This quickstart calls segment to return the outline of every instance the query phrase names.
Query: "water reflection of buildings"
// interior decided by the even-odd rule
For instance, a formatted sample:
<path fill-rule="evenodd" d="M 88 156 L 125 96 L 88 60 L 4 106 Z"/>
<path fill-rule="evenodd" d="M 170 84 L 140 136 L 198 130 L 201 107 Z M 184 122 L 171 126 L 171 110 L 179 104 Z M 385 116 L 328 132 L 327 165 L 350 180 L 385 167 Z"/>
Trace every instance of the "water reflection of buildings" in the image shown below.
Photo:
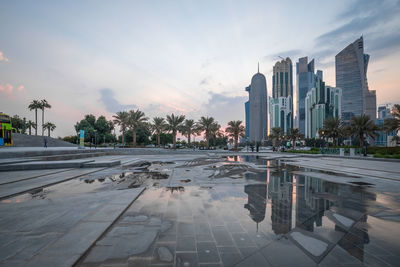
<path fill-rule="evenodd" d="M 244 190 L 248 195 L 248 203 L 244 205 L 244 208 L 248 209 L 250 213 L 250 217 L 251 217 L 253 221 L 257 223 L 257 230 L 258 228 L 258 223 L 262 222 L 264 220 L 266 211 L 267 186 L 266 184 L 251 184 L 246 186 L 245 185 Z"/>
<path fill-rule="evenodd" d="M 270 200 L 271 210 L 271 219 L 272 229 L 275 234 L 285 234 L 291 231 L 294 226 L 313 233 L 318 227 L 330 227 L 327 225 L 323 225 L 324 217 L 334 223 L 334 228 L 329 230 L 346 234 L 346 238 L 342 238 L 338 245 L 363 262 L 364 258 L 363 249 L 365 244 L 369 243 L 368 231 L 354 228 L 351 228 L 351 236 L 348 229 L 338 221 L 332 220 L 332 216 L 327 216 L 334 213 L 352 220 L 356 222 L 367 222 L 367 209 L 371 202 L 376 201 L 376 195 L 364 186 L 355 186 L 335 183 L 320 179 L 307 176 L 294 174 L 288 169 L 276 169 L 275 171 L 271 169 L 267 185 L 262 184 L 246 185 L 244 190 L 248 195 L 248 203 L 244 207 L 250 211 L 250 216 L 257 224 L 265 219 L 266 207 L 266 199 Z"/>
<path fill-rule="evenodd" d="M 286 170 L 270 172 L 270 175 L 268 189 L 268 197 L 271 201 L 271 216 L 272 230 L 277 234 L 284 234 L 288 233 L 291 229 L 292 225 L 292 205 L 293 183 L 293 174 Z"/>

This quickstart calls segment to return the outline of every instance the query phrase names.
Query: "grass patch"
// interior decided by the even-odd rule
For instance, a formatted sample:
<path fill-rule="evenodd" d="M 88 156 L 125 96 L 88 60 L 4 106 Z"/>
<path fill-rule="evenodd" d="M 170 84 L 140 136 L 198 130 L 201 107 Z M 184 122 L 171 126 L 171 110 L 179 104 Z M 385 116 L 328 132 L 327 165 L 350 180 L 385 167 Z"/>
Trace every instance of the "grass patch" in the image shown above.
<path fill-rule="evenodd" d="M 375 155 L 374 153 L 374 158 L 381 158 L 396 159 L 400 159 L 400 154 L 391 154 L 393 155 L 387 154 L 382 154 L 376 153 Z"/>

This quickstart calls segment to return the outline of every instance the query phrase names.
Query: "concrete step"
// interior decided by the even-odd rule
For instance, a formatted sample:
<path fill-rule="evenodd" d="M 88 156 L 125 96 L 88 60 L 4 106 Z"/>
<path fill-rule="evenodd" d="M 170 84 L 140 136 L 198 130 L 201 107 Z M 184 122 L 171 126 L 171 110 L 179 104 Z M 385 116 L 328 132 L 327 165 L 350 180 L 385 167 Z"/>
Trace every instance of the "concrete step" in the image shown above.
<path fill-rule="evenodd" d="M 107 167 L 111 167 L 121 165 L 121 161 L 119 160 L 114 160 L 112 161 L 96 161 L 88 163 L 83 164 L 82 168 L 94 168 Z"/>
<path fill-rule="evenodd" d="M 19 163 L 7 164 L 0 165 L 0 171 L 13 171 L 30 170 L 53 169 L 79 168 L 81 168 L 87 163 L 94 162 L 94 160 L 72 160 L 68 161 L 36 161 Z"/>

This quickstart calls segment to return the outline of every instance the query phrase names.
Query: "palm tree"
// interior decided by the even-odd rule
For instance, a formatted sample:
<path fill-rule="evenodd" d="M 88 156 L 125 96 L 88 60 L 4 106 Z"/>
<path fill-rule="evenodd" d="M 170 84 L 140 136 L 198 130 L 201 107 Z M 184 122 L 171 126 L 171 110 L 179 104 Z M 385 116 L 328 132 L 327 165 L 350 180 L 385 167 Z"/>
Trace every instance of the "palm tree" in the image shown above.
<path fill-rule="evenodd" d="M 26 124 L 26 126 L 29 130 L 29 135 L 31 135 L 31 130 L 32 128 L 36 129 L 36 125 L 33 121 L 29 120 Z"/>
<path fill-rule="evenodd" d="M 44 134 L 44 128 L 45 130 L 44 123 L 44 112 L 46 108 L 50 109 L 51 107 L 51 105 L 47 102 L 48 101 L 44 99 L 40 101 L 41 105 L 42 113 L 42 137 Z"/>
<path fill-rule="evenodd" d="M 300 133 L 298 128 L 291 128 L 288 136 L 289 138 L 292 142 L 292 147 L 294 151 L 295 148 L 295 141 L 298 139 L 302 138 L 302 134 Z"/>
<path fill-rule="evenodd" d="M 212 125 L 214 122 L 215 121 L 213 117 L 205 117 L 203 115 L 197 123 L 197 130 L 200 132 L 205 132 L 206 144 L 206 148 L 209 149 L 209 140 L 211 132 Z"/>
<path fill-rule="evenodd" d="M 342 136 L 343 136 L 343 124 L 341 119 L 339 118 L 334 117 L 330 117 L 324 120 L 323 129 L 324 136 L 328 138 L 332 138 L 334 146 L 337 146 L 337 139 Z"/>
<path fill-rule="evenodd" d="M 50 122 L 46 122 L 48 123 L 43 124 L 43 128 L 48 130 L 48 137 L 50 137 L 50 132 L 51 132 L 52 130 L 53 132 L 56 127 L 56 125 Z"/>
<path fill-rule="evenodd" d="M 275 140 L 275 142 L 274 147 L 278 145 L 276 144 L 279 144 L 279 141 L 282 135 L 282 129 L 279 127 L 275 127 L 271 129 L 271 132 L 270 137 Z"/>
<path fill-rule="evenodd" d="M 149 118 L 145 117 L 145 113 L 137 109 L 136 111 L 134 110 L 130 110 L 129 113 L 128 125 L 131 129 L 133 134 L 133 147 L 136 147 L 136 136 L 138 128 L 145 125 L 145 124 L 148 119 Z"/>
<path fill-rule="evenodd" d="M 393 116 L 393 118 L 389 118 L 384 120 L 384 124 L 383 127 L 386 133 L 390 133 L 390 132 L 394 131 L 398 132 L 400 129 L 400 104 L 395 104 L 391 112 Z"/>
<path fill-rule="evenodd" d="M 154 117 L 153 120 L 153 124 L 152 122 L 151 128 L 157 136 L 157 144 L 159 148 L 160 146 L 160 135 L 165 131 L 166 125 L 165 119 L 161 117 Z"/>
<path fill-rule="evenodd" d="M 113 115 L 114 120 L 113 121 L 114 124 L 120 126 L 120 129 L 122 133 L 122 145 L 124 148 L 125 144 L 125 132 L 128 126 L 129 122 L 129 113 L 125 111 L 119 111 L 121 112 L 117 112 L 116 115 Z"/>
<path fill-rule="evenodd" d="M 351 120 L 350 121 L 350 125 L 352 136 L 354 136 L 359 137 L 360 141 L 360 146 L 363 150 L 364 147 L 364 143 L 365 137 L 370 137 L 374 139 L 377 134 L 376 132 L 378 129 L 374 122 L 375 121 L 372 121 L 368 115 L 363 114 L 360 116 L 353 116 Z"/>
<path fill-rule="evenodd" d="M 41 102 L 38 100 L 34 100 L 29 104 L 28 108 L 30 111 L 35 110 L 35 135 L 37 135 L 37 111 L 39 108 L 40 110 L 42 105 Z"/>
<path fill-rule="evenodd" d="M 172 133 L 173 137 L 173 148 L 176 149 L 176 138 L 177 132 L 182 130 L 183 123 L 185 119 L 185 117 L 184 115 L 180 115 L 176 116 L 173 114 L 169 115 L 167 115 L 166 120 L 167 121 L 166 130 L 170 131 Z"/>
<path fill-rule="evenodd" d="M 182 127 L 181 133 L 187 137 L 188 141 L 188 145 L 190 148 L 191 144 L 191 135 L 196 135 L 197 133 L 197 126 L 194 120 L 190 119 L 186 119 Z"/>
<path fill-rule="evenodd" d="M 214 147 L 216 147 L 216 143 L 217 135 L 221 134 L 220 133 L 220 131 L 221 125 L 220 125 L 216 122 L 215 122 L 211 125 L 210 129 L 210 133 L 213 139 L 213 143 Z"/>
<path fill-rule="evenodd" d="M 242 125 L 242 121 L 238 120 L 236 121 L 232 121 L 228 122 L 228 127 L 224 130 L 230 135 L 228 136 L 233 137 L 234 141 L 234 150 L 237 150 L 238 146 L 238 142 L 239 136 L 244 136 L 245 131 L 245 127 Z"/>

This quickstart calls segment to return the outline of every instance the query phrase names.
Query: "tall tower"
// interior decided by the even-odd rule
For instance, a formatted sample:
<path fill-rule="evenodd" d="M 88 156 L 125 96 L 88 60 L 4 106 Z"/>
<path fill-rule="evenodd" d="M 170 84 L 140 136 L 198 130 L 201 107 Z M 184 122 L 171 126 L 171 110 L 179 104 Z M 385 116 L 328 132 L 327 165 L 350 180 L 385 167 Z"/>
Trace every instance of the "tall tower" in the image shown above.
<path fill-rule="evenodd" d="M 336 86 L 342 89 L 343 96 L 342 111 L 342 117 L 345 122 L 348 123 L 352 116 L 359 116 L 362 114 L 368 114 L 374 121 L 376 118 L 376 95 L 375 91 L 370 91 L 368 88 L 367 77 L 367 70 L 369 59 L 369 54 L 364 54 L 363 37 L 361 37 L 354 42 L 350 44 L 335 56 L 336 78 Z"/>
<path fill-rule="evenodd" d="M 266 140 L 267 134 L 268 121 L 267 106 L 267 95 L 266 80 L 264 75 L 260 73 L 258 68 L 258 72 L 252 77 L 250 86 L 246 87 L 246 89 L 249 93 L 249 103 L 248 116 L 246 115 L 249 119 L 248 125 L 249 129 L 248 133 L 250 142 L 260 142 Z"/>
<path fill-rule="evenodd" d="M 280 60 L 282 61 L 278 61 L 273 68 L 273 77 L 272 81 L 273 87 L 273 92 L 269 102 L 270 104 L 269 108 L 270 118 L 270 128 L 279 127 L 283 130 L 283 133 L 289 133 L 290 129 L 293 128 L 293 83 L 292 62 L 290 58 Z"/>
<path fill-rule="evenodd" d="M 315 87 L 315 80 L 314 59 L 309 62 L 307 57 L 301 57 L 296 64 L 297 92 L 297 114 L 299 131 L 304 135 L 306 131 L 305 120 L 306 115 L 305 104 L 305 99 L 308 91 Z"/>

